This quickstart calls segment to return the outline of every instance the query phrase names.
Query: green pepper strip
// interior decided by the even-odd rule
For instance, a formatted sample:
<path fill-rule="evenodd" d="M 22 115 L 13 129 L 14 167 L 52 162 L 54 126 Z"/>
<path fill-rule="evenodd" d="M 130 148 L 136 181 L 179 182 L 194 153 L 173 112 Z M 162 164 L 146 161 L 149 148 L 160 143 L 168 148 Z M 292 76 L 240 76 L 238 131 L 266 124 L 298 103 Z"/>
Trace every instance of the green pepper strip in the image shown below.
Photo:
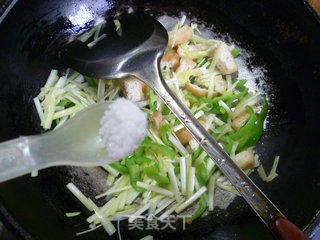
<path fill-rule="evenodd" d="M 175 158 L 175 154 L 171 151 L 171 148 L 165 145 L 152 142 L 149 142 L 145 141 L 143 142 L 142 142 L 141 146 L 146 147 L 151 147 L 159 149 L 163 151 L 168 154 L 171 160 L 173 160 Z"/>
<path fill-rule="evenodd" d="M 268 110 L 268 103 L 264 96 L 263 97 L 263 107 L 258 117 L 257 123 L 254 128 L 254 129 L 248 139 L 243 145 L 243 149 L 245 149 L 251 146 L 252 146 L 256 145 L 260 138 L 263 133 L 263 124 L 267 114 Z"/>
<path fill-rule="evenodd" d="M 165 105 L 162 111 L 162 115 L 168 115 L 170 113 L 170 109 Z"/>
<path fill-rule="evenodd" d="M 98 87 L 98 85 L 94 79 L 89 77 L 86 77 L 85 75 L 84 79 L 88 84 L 90 87 Z"/>
<path fill-rule="evenodd" d="M 228 107 L 232 107 L 231 106 L 234 100 L 232 99 L 230 99 L 225 102 Z"/>
<path fill-rule="evenodd" d="M 142 155 L 144 151 L 144 147 L 141 146 L 135 150 L 134 155 L 137 156 L 142 156 Z"/>
<path fill-rule="evenodd" d="M 153 160 L 149 158 L 141 156 L 135 156 L 134 159 L 137 164 L 141 164 L 147 162 L 152 162 Z"/>
<path fill-rule="evenodd" d="M 235 48 L 230 51 L 230 52 L 234 58 L 238 57 L 240 53 L 239 49 L 237 48 Z"/>
<path fill-rule="evenodd" d="M 195 103 L 199 103 L 201 100 L 198 98 L 194 96 L 189 92 L 184 96 L 188 99 L 192 101 L 191 102 Z"/>
<path fill-rule="evenodd" d="M 167 136 L 167 132 L 168 132 L 170 128 L 168 124 L 164 124 L 161 128 L 160 131 L 162 141 L 166 144 L 164 145 L 166 145 L 170 147 L 172 147 L 172 143 L 168 140 Z"/>
<path fill-rule="evenodd" d="M 234 99 L 239 99 L 245 96 L 248 92 L 248 88 L 245 88 L 244 90 L 237 94 L 226 94 L 219 97 L 213 98 L 211 101 L 212 104 L 218 103 L 220 100 L 225 101 L 230 100 L 228 99 L 236 100 Z"/>
<path fill-rule="evenodd" d="M 241 92 L 237 94 L 227 93 L 223 94 L 222 96 L 216 97 L 212 99 L 210 99 L 203 97 L 199 98 L 195 98 L 196 100 L 195 101 L 202 103 L 207 103 L 216 104 L 221 100 L 225 102 L 229 100 L 232 101 L 237 99 L 239 100 L 244 97 L 248 93 L 249 89 L 248 88 L 244 88 Z M 243 87 L 243 84 L 244 86 L 246 80 L 240 80 L 236 87 Z M 185 96 L 190 99 L 191 99 L 191 96 Z"/>
<path fill-rule="evenodd" d="M 259 115 L 259 121 L 264 121 L 267 115 L 268 111 L 268 103 L 265 96 L 263 95 L 262 94 L 263 106 Z"/>
<path fill-rule="evenodd" d="M 202 216 L 202 215 L 205 211 L 207 207 L 207 199 L 206 194 L 205 194 L 201 195 L 201 196 L 199 200 L 199 207 L 195 213 L 194 213 L 192 217 L 187 219 L 187 223 L 191 224 L 192 222 L 193 221 L 201 216 Z"/>
<path fill-rule="evenodd" d="M 206 109 L 210 109 L 214 107 L 214 105 L 210 103 L 207 103 L 205 107 Z M 204 108 L 198 110 L 202 110 L 203 112 Z"/>
<path fill-rule="evenodd" d="M 224 146 L 224 150 L 229 154 L 230 154 L 233 146 L 234 141 L 228 136 L 222 136 L 220 139 L 220 141 L 224 142 L 227 144 Z"/>
<path fill-rule="evenodd" d="M 63 106 L 70 105 L 74 105 L 74 103 L 68 99 L 62 99 L 58 104 L 57 106 Z"/>
<path fill-rule="evenodd" d="M 224 111 L 220 116 L 219 114 L 219 118 L 224 122 L 228 122 L 227 121 L 229 117 L 228 111 L 227 113 L 225 109 L 223 109 Z"/>
<path fill-rule="evenodd" d="M 150 178 L 155 180 L 157 183 L 162 184 L 168 184 L 170 182 L 169 178 L 164 176 L 160 175 L 156 166 L 152 165 L 152 166 L 147 167 L 143 169 L 144 173 Z"/>
<path fill-rule="evenodd" d="M 214 172 L 217 168 L 218 167 L 216 165 L 212 168 L 208 174 L 207 170 L 206 165 L 202 162 L 197 173 L 196 174 L 197 179 L 201 187 L 202 186 L 206 186 L 207 184 L 207 183 Z"/>
<path fill-rule="evenodd" d="M 196 63 L 198 64 L 205 58 L 202 57 L 200 57 L 196 59 Z"/>
<path fill-rule="evenodd" d="M 200 156 L 203 151 L 203 148 L 200 146 L 198 146 L 198 147 L 194 153 L 193 152 L 192 159 L 192 163 Z"/>
<path fill-rule="evenodd" d="M 129 172 L 130 183 L 133 188 L 137 191 L 140 192 L 146 190 L 137 186 L 137 182 L 140 181 L 140 168 L 138 164 L 136 164 L 134 157 L 130 156 L 125 158 L 125 162 Z"/>
<path fill-rule="evenodd" d="M 238 85 L 237 83 L 236 88 L 240 88 L 244 87 L 244 84 L 248 81 L 245 79 L 241 79 L 243 80 L 239 80 Z"/>
<path fill-rule="evenodd" d="M 200 186 L 204 186 L 206 184 L 206 180 L 210 177 L 208 177 L 208 173 L 205 165 L 203 161 L 200 165 L 198 172 L 196 174 L 197 179 L 200 185 Z"/>
<path fill-rule="evenodd" d="M 237 151 L 242 151 L 248 148 L 248 147 L 256 145 L 256 144 L 259 140 L 263 132 L 263 124 L 267 114 L 268 110 L 268 103 L 264 96 L 263 97 L 263 107 L 258 117 L 256 114 L 255 115 L 252 108 L 248 106 L 246 107 L 250 113 L 250 118 L 246 125 L 236 132 L 230 135 L 229 135 L 232 140 L 239 140 L 239 145 L 238 143 Z"/>
<path fill-rule="evenodd" d="M 155 95 L 152 89 L 150 87 L 149 92 L 149 107 L 152 112 L 156 111 L 156 105 L 154 99 L 155 99 Z"/>
<path fill-rule="evenodd" d="M 244 126 L 236 132 L 232 134 L 230 134 L 230 138 L 235 141 L 240 139 L 245 136 L 251 135 L 252 131 L 255 127 L 256 123 L 258 119 L 257 115 L 256 115 L 251 107 L 247 106 L 246 108 L 250 113 L 250 117 L 248 121 L 245 126 Z"/>
<path fill-rule="evenodd" d="M 178 166 L 174 168 L 174 172 L 175 174 L 179 174 L 180 172 L 180 166 L 179 168 Z"/>
<path fill-rule="evenodd" d="M 211 110 L 209 111 L 212 113 L 218 114 L 222 114 L 226 113 L 226 110 L 221 106 L 217 104 L 214 104 Z"/>
<path fill-rule="evenodd" d="M 127 167 L 120 164 L 120 162 L 114 162 L 108 165 L 110 166 L 116 170 L 122 173 L 129 173 L 128 169 Z"/>

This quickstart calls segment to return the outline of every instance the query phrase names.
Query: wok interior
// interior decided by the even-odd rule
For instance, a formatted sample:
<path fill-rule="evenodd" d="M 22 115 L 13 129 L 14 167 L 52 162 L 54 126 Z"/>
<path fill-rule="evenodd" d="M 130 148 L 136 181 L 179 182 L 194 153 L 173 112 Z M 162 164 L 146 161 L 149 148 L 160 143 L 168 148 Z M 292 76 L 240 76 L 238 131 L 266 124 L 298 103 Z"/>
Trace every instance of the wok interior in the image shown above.
<path fill-rule="evenodd" d="M 320 41 L 319 24 L 303 6 L 302 2 L 276 1 L 202 1 L 87 1 L 82 0 L 72 1 L 40 1 L 18 2 L 0 26 L 0 82 L 0 137 L 1 141 L 24 135 L 36 134 L 41 132 L 39 121 L 32 100 L 44 83 L 52 67 L 57 65 L 50 57 L 55 48 L 71 36 L 82 32 L 93 25 L 93 20 L 102 17 L 111 17 L 130 8 L 142 10 L 157 17 L 166 14 L 170 16 L 179 16 L 182 11 L 190 18 L 195 18 L 213 31 L 228 35 L 243 48 L 253 52 L 254 56 L 249 59 L 250 67 L 264 66 L 267 70 L 266 80 L 257 80 L 257 84 L 267 86 L 266 91 L 271 103 L 266 131 L 256 149 L 264 166 L 269 170 L 275 155 L 280 155 L 280 163 L 278 169 L 279 177 L 270 183 L 263 183 L 256 173 L 249 175 L 275 203 L 285 215 L 300 227 L 305 227 L 316 213 L 319 205 L 319 180 L 318 141 L 319 133 L 316 124 L 319 119 L 319 67 Z M 74 182 L 86 196 L 93 198 L 105 189 L 105 175 L 102 169 L 86 169 L 66 167 L 59 167 L 41 171 L 36 179 L 26 176 L 0 185 L 1 212 L 10 228 L 24 238 L 49 239 L 75 239 L 75 233 L 87 229 L 85 220 L 89 213 L 81 205 L 64 187 L 70 181 Z M 163 231 L 127 231 L 126 222 L 120 223 L 122 235 L 125 239 L 135 239 L 151 233 L 157 239 L 166 239 L 170 238 L 185 239 L 201 238 L 208 239 L 256 239 L 256 235 L 262 240 L 272 237 L 257 217 L 241 198 L 237 197 L 226 210 L 216 209 L 210 214 L 194 222 L 183 231 L 181 221 L 173 225 L 178 229 L 174 231 L 168 228 Z M 106 234 L 102 228 L 79 239 L 106 239 Z M 83 210 L 82 214 L 75 218 L 66 218 L 65 212 Z M 112 238 L 118 238 L 115 234 Z"/>

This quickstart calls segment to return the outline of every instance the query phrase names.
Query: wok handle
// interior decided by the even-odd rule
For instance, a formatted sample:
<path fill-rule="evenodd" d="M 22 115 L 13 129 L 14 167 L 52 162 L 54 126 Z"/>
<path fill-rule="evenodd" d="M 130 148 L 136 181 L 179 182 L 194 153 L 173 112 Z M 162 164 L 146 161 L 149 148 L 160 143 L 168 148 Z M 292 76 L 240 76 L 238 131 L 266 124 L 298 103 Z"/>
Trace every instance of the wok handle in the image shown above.
<path fill-rule="evenodd" d="M 34 170 L 37 170 L 38 165 L 31 155 L 29 150 L 30 140 L 34 138 L 33 136 L 29 137 L 21 137 L 8 141 L 4 142 L 0 144 L 0 182 L 1 182 L 21 176 L 31 172 Z"/>
<path fill-rule="evenodd" d="M 311 239 L 302 232 L 302 231 L 286 218 L 284 216 L 280 215 L 274 215 L 271 220 L 270 224 L 270 228 L 273 233 L 278 239 L 283 240 L 309 240 Z"/>

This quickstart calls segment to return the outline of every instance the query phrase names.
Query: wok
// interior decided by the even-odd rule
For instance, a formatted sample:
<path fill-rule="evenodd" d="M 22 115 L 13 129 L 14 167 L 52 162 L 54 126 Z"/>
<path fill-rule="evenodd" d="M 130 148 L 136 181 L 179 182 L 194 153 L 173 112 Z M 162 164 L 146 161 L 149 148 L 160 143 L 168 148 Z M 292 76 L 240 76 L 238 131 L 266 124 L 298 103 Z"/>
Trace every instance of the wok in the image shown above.
<path fill-rule="evenodd" d="M 299 227 L 306 230 L 312 237 L 319 221 L 319 217 L 315 217 L 320 205 L 319 142 L 320 132 L 318 128 L 319 117 L 320 57 L 320 19 L 304 1 L 272 0 L 241 1 L 233 0 L 194 0 L 190 1 L 172 0 L 150 1 L 134 0 L 130 1 L 96 0 L 51 1 L 45 0 L 22 1 L 18 1 L 0 25 L 0 117 L 0 141 L 8 140 L 15 137 L 40 133 L 41 129 L 32 99 L 43 85 L 53 65 L 50 57 L 57 47 L 67 40 L 71 35 L 78 34 L 88 29 L 94 24 L 94 20 L 103 17 L 112 17 L 119 12 L 131 9 L 142 10 L 154 16 L 166 14 L 170 16 L 178 16 L 182 10 L 190 18 L 195 18 L 213 31 L 222 34 L 227 34 L 240 46 L 255 54 L 249 59 L 251 69 L 262 66 L 267 70 L 265 80 L 256 79 L 256 84 L 263 85 L 270 100 L 271 105 L 265 133 L 256 148 L 261 161 L 266 168 L 270 169 L 275 155 L 281 155 L 278 169 L 279 177 L 269 183 L 262 182 L 255 172 L 250 176 L 282 211 L 290 219 Z M 106 177 L 103 171 L 97 168 L 56 167 L 41 171 L 37 178 L 26 176 L 0 184 L 0 211 L 2 219 L 13 233 L 22 239 L 65 239 L 109 239 L 102 228 L 83 236 L 75 237 L 75 233 L 87 229 L 86 218 L 89 214 L 64 186 L 72 180 L 87 196 L 91 197 L 104 191 Z M 243 199 L 237 197 L 226 210 L 216 208 L 214 212 L 194 222 L 183 230 L 180 221 L 175 224 L 177 230 L 128 231 L 125 222 L 120 223 L 123 239 L 137 239 L 151 233 L 156 239 L 272 239 L 271 235 Z M 82 215 L 72 218 L 67 218 L 64 212 L 83 211 Z M 117 239 L 115 234 L 110 239 Z"/>

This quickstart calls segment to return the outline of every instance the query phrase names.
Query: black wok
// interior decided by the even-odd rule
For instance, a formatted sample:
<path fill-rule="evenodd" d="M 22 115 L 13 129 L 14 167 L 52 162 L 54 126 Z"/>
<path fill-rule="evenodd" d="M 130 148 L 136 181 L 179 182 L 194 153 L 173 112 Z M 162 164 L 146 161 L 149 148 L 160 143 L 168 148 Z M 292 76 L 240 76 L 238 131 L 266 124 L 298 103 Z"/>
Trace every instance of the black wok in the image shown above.
<path fill-rule="evenodd" d="M 256 148 L 265 167 L 270 170 L 275 155 L 281 155 L 278 171 L 279 177 L 270 183 L 263 183 L 255 172 L 251 177 L 275 203 L 289 219 L 302 229 L 312 222 L 306 230 L 312 235 L 320 218 L 314 218 L 320 206 L 319 142 L 320 134 L 318 126 L 319 121 L 320 87 L 320 21 L 318 16 L 310 10 L 304 1 L 273 0 L 265 1 L 235 0 L 181 1 L 177 0 L 149 1 L 74 0 L 70 1 L 57 0 L 53 1 L 43 0 L 24 1 L 20 0 L 13 8 L 0 25 L 0 142 L 22 135 L 40 133 L 39 121 L 32 100 L 44 83 L 52 65 L 49 57 L 56 47 L 70 36 L 84 31 L 93 25 L 93 20 L 102 17 L 111 17 L 119 11 L 124 11 L 130 6 L 156 16 L 166 14 L 176 16 L 183 10 L 190 18 L 195 17 L 216 32 L 226 33 L 242 47 L 256 53 L 250 60 L 250 67 L 264 66 L 267 70 L 265 82 L 271 104 L 266 132 Z M 80 237 L 75 237 L 75 233 L 87 229 L 85 219 L 89 214 L 64 186 L 70 181 L 74 182 L 86 195 L 91 197 L 103 191 L 105 175 L 102 170 L 65 167 L 58 167 L 41 171 L 36 179 L 28 176 L 0 184 L 0 211 L 4 222 L 15 234 L 23 239 L 63 240 L 76 239 L 108 239 L 106 233 L 101 229 Z M 177 230 L 153 231 L 128 231 L 125 223 L 121 223 L 123 239 L 137 239 L 148 234 L 154 235 L 156 239 L 272 239 L 271 235 L 253 212 L 241 198 L 236 198 L 226 210 L 217 209 L 211 214 L 196 221 L 183 232 L 181 223 L 176 223 Z M 67 218 L 64 212 L 83 210 L 83 214 L 74 218 Z M 78 10 L 91 13 L 77 15 Z M 263 84 L 258 79 L 256 84 Z"/>

